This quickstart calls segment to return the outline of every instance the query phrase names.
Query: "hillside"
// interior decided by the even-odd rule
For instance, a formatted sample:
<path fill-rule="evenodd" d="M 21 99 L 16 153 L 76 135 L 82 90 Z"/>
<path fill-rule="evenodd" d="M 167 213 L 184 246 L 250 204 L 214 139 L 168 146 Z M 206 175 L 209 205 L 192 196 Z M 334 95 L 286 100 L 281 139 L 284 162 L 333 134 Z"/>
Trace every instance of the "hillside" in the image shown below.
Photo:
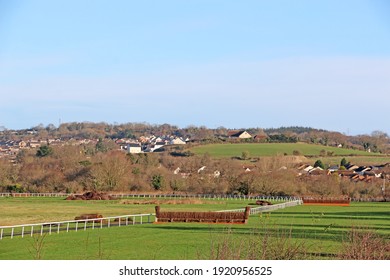
<path fill-rule="evenodd" d="M 286 155 L 323 156 L 366 156 L 381 155 L 377 153 L 369 153 L 364 151 L 319 145 L 302 143 L 253 143 L 221 144 L 211 144 L 194 147 L 190 151 L 196 154 L 208 154 L 213 157 L 219 158 L 228 157 L 240 157 L 243 152 L 248 152 L 251 157 Z"/>

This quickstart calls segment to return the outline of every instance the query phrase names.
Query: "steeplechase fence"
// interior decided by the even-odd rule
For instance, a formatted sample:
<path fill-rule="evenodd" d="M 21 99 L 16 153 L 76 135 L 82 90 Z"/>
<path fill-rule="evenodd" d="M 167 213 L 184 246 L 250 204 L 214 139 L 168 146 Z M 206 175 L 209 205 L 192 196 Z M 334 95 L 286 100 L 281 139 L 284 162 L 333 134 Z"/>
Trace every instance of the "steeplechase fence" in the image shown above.
<path fill-rule="evenodd" d="M 85 231 L 88 229 L 96 229 L 125 226 L 148 223 L 154 222 L 154 214 L 136 214 L 134 215 L 126 215 L 102 218 L 98 218 L 79 220 L 75 220 L 55 222 L 49 222 L 33 224 L 29 224 L 9 226 L 0 226 L 0 240 L 6 237 L 10 237 L 11 239 L 17 236 L 23 237 L 28 236 L 32 236 L 35 234 L 41 235 L 46 234 L 50 235 L 56 233 L 74 231 Z"/>

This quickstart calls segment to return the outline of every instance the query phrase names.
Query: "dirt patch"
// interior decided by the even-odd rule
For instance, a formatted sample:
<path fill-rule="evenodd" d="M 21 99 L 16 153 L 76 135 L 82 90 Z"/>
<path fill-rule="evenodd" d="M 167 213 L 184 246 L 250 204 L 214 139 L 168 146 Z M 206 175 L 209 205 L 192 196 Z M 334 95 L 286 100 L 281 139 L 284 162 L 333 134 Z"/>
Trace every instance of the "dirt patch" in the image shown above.
<path fill-rule="evenodd" d="M 106 193 L 90 191 L 83 194 L 79 195 L 76 195 L 78 194 L 68 196 L 65 200 L 111 200 L 116 199 Z"/>

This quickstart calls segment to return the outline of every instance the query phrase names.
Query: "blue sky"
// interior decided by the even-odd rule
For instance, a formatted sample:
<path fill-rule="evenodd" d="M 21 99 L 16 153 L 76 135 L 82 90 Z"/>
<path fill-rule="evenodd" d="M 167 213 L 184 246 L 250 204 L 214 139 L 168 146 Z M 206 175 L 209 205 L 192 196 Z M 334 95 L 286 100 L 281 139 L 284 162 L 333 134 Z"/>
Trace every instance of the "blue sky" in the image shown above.
<path fill-rule="evenodd" d="M 389 113 L 390 97 L 390 2 L 383 0 L 359 1 L 228 1 L 168 1 L 46 1 L 0 0 L 0 125 L 10 129 L 29 128 L 39 124 L 47 125 L 62 122 L 84 121 L 113 123 L 146 122 L 153 124 L 169 123 L 183 127 L 190 125 L 235 128 L 261 127 L 265 128 L 295 125 L 333 130 L 353 135 L 380 130 L 390 133 Z"/>

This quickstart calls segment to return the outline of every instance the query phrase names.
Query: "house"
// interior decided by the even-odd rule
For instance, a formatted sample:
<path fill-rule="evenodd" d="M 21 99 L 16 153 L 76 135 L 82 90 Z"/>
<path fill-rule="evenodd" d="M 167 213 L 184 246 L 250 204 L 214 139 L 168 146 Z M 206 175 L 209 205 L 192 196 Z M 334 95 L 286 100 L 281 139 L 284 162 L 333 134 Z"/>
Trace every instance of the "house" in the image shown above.
<path fill-rule="evenodd" d="M 252 138 L 252 136 L 245 130 L 232 130 L 234 131 L 229 131 L 228 133 L 228 137 L 231 138 L 236 138 L 245 139 Z"/>
<path fill-rule="evenodd" d="M 333 172 L 338 171 L 339 170 L 339 166 L 337 165 L 331 165 L 333 166 L 329 166 L 327 170 L 332 173 Z"/>
<path fill-rule="evenodd" d="M 127 145 L 127 150 L 128 152 L 133 154 L 134 153 L 140 153 L 142 152 L 141 147 L 141 145 L 137 143 L 130 143 L 128 144 Z"/>
<path fill-rule="evenodd" d="M 254 136 L 253 139 L 257 141 L 263 141 L 269 137 L 265 134 L 258 134 Z"/>
<path fill-rule="evenodd" d="M 171 146 L 172 145 L 182 145 L 186 144 L 186 142 L 180 138 L 178 137 L 175 138 L 170 141 Z"/>
<path fill-rule="evenodd" d="M 31 148 L 38 148 L 42 145 L 41 141 L 37 140 L 30 140 L 27 145 Z"/>

